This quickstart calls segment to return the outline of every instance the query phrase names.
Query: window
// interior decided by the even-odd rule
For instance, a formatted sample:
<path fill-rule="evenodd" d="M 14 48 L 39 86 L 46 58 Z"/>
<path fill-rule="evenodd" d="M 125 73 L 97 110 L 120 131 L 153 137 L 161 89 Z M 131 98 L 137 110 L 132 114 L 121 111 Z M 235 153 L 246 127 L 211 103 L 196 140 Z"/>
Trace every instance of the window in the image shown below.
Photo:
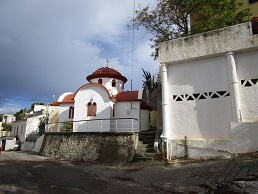
<path fill-rule="evenodd" d="M 115 117 L 115 104 L 113 104 L 113 117 Z"/>
<path fill-rule="evenodd" d="M 258 2 L 258 0 L 249 0 L 249 4 L 251 4 L 257 2 Z"/>
<path fill-rule="evenodd" d="M 99 79 L 98 82 L 100 84 L 102 84 L 102 79 Z"/>
<path fill-rule="evenodd" d="M 74 117 L 74 107 L 70 106 L 69 111 L 69 119 L 73 119 Z"/>
<path fill-rule="evenodd" d="M 114 78 L 112 81 L 112 87 L 116 87 L 116 80 Z"/>
<path fill-rule="evenodd" d="M 95 102 L 92 104 L 92 116 L 96 116 L 96 110 L 97 106 Z"/>
<path fill-rule="evenodd" d="M 96 116 L 97 109 L 97 105 L 96 102 L 91 103 L 93 102 L 89 102 L 87 108 L 87 116 Z"/>

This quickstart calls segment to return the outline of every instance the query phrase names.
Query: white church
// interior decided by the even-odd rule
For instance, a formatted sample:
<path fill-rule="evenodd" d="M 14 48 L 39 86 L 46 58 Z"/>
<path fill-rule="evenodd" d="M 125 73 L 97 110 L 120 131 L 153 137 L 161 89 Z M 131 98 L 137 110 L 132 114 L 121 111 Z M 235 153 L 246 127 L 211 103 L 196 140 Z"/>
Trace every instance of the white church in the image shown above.
<path fill-rule="evenodd" d="M 149 129 L 149 113 L 151 109 L 142 99 L 143 95 L 143 90 L 135 91 L 124 91 L 124 85 L 127 81 L 127 78 L 122 75 L 117 70 L 110 68 L 107 63 L 107 67 L 102 67 L 86 77 L 88 83 L 81 86 L 73 93 L 71 92 L 67 92 L 61 95 L 58 99 L 51 103 L 50 110 L 50 120 L 47 131 L 52 132 L 59 132 L 66 128 L 67 123 L 70 123 L 73 132 L 138 132 Z"/>

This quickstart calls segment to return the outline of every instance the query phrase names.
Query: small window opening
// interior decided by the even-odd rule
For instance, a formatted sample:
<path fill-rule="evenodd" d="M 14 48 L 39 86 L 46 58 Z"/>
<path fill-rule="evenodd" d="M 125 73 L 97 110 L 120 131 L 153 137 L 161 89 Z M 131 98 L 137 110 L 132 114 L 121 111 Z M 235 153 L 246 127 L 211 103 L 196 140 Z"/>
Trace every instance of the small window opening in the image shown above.
<path fill-rule="evenodd" d="M 69 111 L 69 119 L 73 119 L 74 117 L 74 107 L 70 106 Z"/>
<path fill-rule="evenodd" d="M 116 87 L 116 80 L 114 78 L 112 81 L 112 87 Z"/>
<path fill-rule="evenodd" d="M 102 79 L 99 79 L 98 82 L 100 84 L 102 84 Z"/>
<path fill-rule="evenodd" d="M 93 102 L 89 102 L 87 108 L 87 116 L 96 116 L 97 109 L 97 105 L 96 102 L 91 103 Z"/>

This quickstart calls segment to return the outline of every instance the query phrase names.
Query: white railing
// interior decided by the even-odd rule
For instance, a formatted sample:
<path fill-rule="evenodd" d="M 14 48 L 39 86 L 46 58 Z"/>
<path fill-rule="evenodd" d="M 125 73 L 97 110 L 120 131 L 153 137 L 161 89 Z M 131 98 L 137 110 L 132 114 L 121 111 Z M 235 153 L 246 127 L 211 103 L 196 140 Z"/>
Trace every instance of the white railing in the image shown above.
<path fill-rule="evenodd" d="M 96 119 L 88 120 L 70 121 L 64 122 L 48 123 L 47 125 L 46 132 L 139 132 L 138 124 L 138 120 L 134 118 L 113 118 L 109 119 Z M 55 129 L 51 126 L 56 126 Z"/>
<path fill-rule="evenodd" d="M 12 131 L 0 131 L 0 137 L 5 137 L 12 136 L 12 134 L 13 136 Z"/>

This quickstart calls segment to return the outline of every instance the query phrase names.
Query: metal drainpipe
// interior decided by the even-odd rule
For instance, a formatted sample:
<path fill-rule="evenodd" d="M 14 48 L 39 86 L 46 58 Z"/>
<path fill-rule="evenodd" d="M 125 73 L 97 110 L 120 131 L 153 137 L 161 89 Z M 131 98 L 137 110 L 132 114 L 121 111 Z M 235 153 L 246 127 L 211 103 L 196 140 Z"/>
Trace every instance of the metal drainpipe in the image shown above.
<path fill-rule="evenodd" d="M 229 52 L 226 54 L 227 58 L 228 68 L 229 80 L 230 88 L 230 92 L 232 107 L 232 111 L 233 121 L 236 122 L 241 122 L 240 102 L 238 83 L 238 81 L 236 67 L 234 55 L 234 52 Z"/>
<path fill-rule="evenodd" d="M 167 159 L 171 158 L 172 153 L 169 145 L 169 141 L 171 138 L 171 134 L 172 132 L 170 128 L 169 107 L 169 94 L 168 90 L 167 71 L 167 66 L 165 63 L 161 63 L 161 72 L 162 90 L 162 107 L 163 125 L 163 132 L 161 136 L 164 139 L 162 140 L 166 140 Z"/>

